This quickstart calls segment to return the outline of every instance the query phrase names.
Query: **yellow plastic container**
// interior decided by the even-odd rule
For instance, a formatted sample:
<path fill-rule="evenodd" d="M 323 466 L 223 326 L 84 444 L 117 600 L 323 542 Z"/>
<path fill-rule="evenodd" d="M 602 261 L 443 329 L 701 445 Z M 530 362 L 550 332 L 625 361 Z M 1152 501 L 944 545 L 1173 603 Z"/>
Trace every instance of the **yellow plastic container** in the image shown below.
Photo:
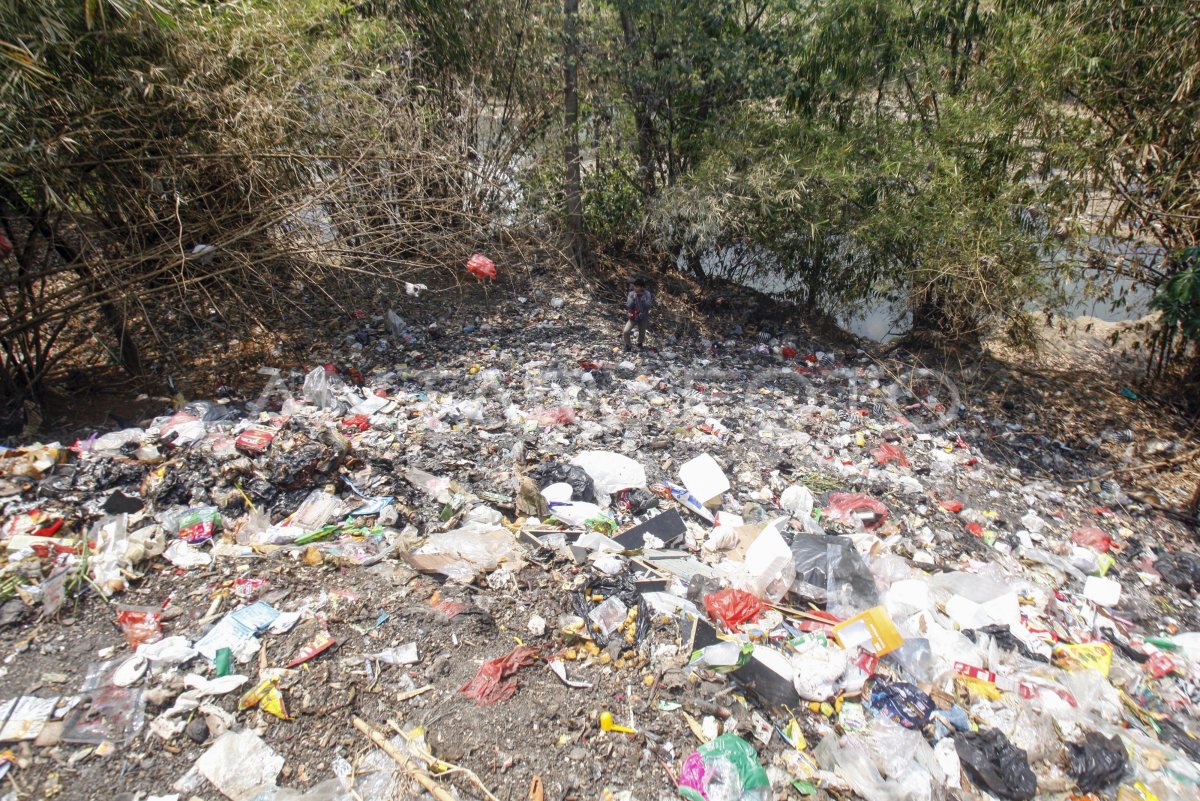
<path fill-rule="evenodd" d="M 879 656 L 884 655 L 899 648 L 905 641 L 883 606 L 877 606 L 861 613 L 833 627 L 832 633 L 842 647 L 848 650 L 861 647 Z"/>

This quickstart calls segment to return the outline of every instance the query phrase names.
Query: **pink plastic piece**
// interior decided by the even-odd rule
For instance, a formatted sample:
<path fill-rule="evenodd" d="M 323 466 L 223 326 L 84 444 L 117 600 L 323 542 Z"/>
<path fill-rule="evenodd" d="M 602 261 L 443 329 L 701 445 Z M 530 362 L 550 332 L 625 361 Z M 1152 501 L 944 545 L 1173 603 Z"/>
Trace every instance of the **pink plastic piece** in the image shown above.
<path fill-rule="evenodd" d="M 703 789 L 706 770 L 703 758 L 698 752 L 692 751 L 685 760 L 681 768 L 679 778 L 679 786 L 694 789 L 702 796 L 707 798 Z"/>
<path fill-rule="evenodd" d="M 576 420 L 576 414 L 575 410 L 569 407 L 562 406 L 549 408 L 539 407 L 535 408 L 533 413 L 538 425 L 542 426 L 563 425 L 568 425 L 573 424 Z"/>

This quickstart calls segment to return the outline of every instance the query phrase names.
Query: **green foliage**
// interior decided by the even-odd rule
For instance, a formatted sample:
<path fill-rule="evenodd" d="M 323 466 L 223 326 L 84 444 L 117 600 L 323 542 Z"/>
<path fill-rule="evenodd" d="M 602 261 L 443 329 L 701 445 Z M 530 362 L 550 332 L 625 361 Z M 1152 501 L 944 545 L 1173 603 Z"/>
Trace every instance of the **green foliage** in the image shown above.
<path fill-rule="evenodd" d="M 585 229 L 593 236 L 615 245 L 634 235 L 638 231 L 643 214 L 644 195 L 630 177 L 636 170 L 635 165 L 622 170 L 612 169 L 610 164 L 610 169 L 592 171 L 586 175 L 583 182 L 585 218 Z"/>
<path fill-rule="evenodd" d="M 1191 253 L 1200 241 L 1200 22 L 1200 18 L 1189 4 L 1114 0 L 1015 0 L 1002 5 L 1008 13 L 1025 13 L 1032 21 L 1021 66 L 1030 101 L 1038 104 L 1036 119 L 1045 126 L 1038 131 L 1047 148 L 1055 147 L 1064 178 L 1073 181 L 1086 201 L 1093 229 L 1118 239 L 1143 243 L 1166 254 Z M 1190 258 L 1168 258 L 1144 263 L 1113 260 L 1108 253 L 1094 253 L 1092 262 L 1107 275 L 1127 275 L 1155 289 L 1155 307 L 1164 313 L 1160 324 L 1168 342 L 1177 327 L 1200 314 L 1199 298 L 1188 294 L 1189 278 L 1174 279 L 1175 272 L 1192 270 Z"/>
<path fill-rule="evenodd" d="M 1182 266 L 1165 281 L 1158 286 L 1151 302 L 1151 308 L 1161 312 L 1160 325 L 1167 330 L 1177 330 L 1187 339 L 1200 344 L 1200 247 L 1192 247 L 1184 250 L 1180 255 L 1179 261 Z"/>
<path fill-rule="evenodd" d="M 604 81 L 625 102 L 625 110 L 633 117 L 631 144 L 638 159 L 640 184 L 649 195 L 682 179 L 702 155 L 703 140 L 721 123 L 726 110 L 747 99 L 776 95 L 780 68 L 778 57 L 782 43 L 775 34 L 783 28 L 770 3 L 751 5 L 725 0 L 682 4 L 665 0 L 613 0 L 591 28 L 604 55 L 589 63 L 595 80 Z"/>
<path fill-rule="evenodd" d="M 915 323 L 961 339 L 1000 333 L 1029 340 L 1029 308 L 1063 278 L 1044 256 L 1098 234 L 1146 239 L 1168 253 L 1194 253 L 1200 231 L 1200 19 L 1186 4 L 1096 0 L 950 0 L 940 3 L 846 0 L 607 0 L 581 8 L 579 81 L 585 224 L 599 248 L 721 274 L 780 292 L 821 311 L 846 311 L 887 300 L 903 302 Z M 84 342 L 100 315 L 111 328 L 156 332 L 166 313 L 191 314 L 199 293 L 277 294 L 294 270 L 345 268 L 371 275 L 396 266 L 450 262 L 445 253 L 521 224 L 551 239 L 562 229 L 562 10 L 549 0 L 452 4 L 421 0 L 43 0 L 0 0 L 0 176 L 5 218 L 21 250 L 0 279 L 2 362 L 36 383 L 48 367 L 38 354 Z M 1135 276 L 1155 286 L 1164 327 L 1192 332 L 1197 307 L 1188 259 L 1169 259 Z M 188 257 L 197 243 L 221 249 L 215 262 Z M 77 328 L 57 322 L 75 312 L 93 321 Z"/>
<path fill-rule="evenodd" d="M 133 342 L 152 342 L 151 357 L 170 365 L 189 329 L 253 320 L 294 306 L 293 287 L 316 282 L 332 303 L 338 283 L 361 294 L 358 276 L 394 280 L 419 267 L 454 264 L 493 235 L 498 214 L 512 215 L 513 166 L 541 125 L 545 71 L 514 68 L 547 28 L 536 24 L 545 7 L 528 2 L 522 9 L 490 1 L 461 13 L 428 5 L 313 0 L 189 2 L 158 0 L 0 0 L 5 77 L 0 83 L 0 219 L 17 252 L 0 265 L 0 401 L 37 395 L 64 357 L 88 352 L 87 365 L 112 359 L 137 372 L 145 364 Z M 422 13 L 451 15 L 472 51 L 464 59 L 451 39 L 422 34 Z M 503 92 L 511 102 L 498 110 L 494 98 Z M 485 22 L 485 30 L 470 34 L 471 20 Z"/>
<path fill-rule="evenodd" d="M 1200 224 L 1200 135 L 1196 125 L 1200 103 L 1200 17 L 1185 3 L 1130 2 L 1119 0 L 1030 0 L 1040 22 L 1027 56 L 1034 81 L 1041 84 L 1044 113 L 1077 118 L 1071 152 L 1076 161 L 1070 166 L 1091 178 L 1095 191 L 1109 201 L 1104 221 L 1113 232 L 1135 223 L 1135 233 L 1154 238 L 1170 251 L 1195 244 Z"/>
<path fill-rule="evenodd" d="M 667 169 L 656 156 L 656 197 L 647 205 L 649 228 L 666 251 L 720 253 L 724 274 L 781 292 L 827 311 L 847 310 L 889 299 L 904 299 L 918 322 L 957 337 L 972 337 L 1013 326 L 1029 331 L 1023 309 L 1052 276 L 1037 256 L 1070 210 L 1071 187 L 1054 177 L 1055 152 L 1040 146 L 1031 125 L 1031 110 L 1014 78 L 1014 63 L 998 56 L 1015 51 L 1028 23 L 1022 16 L 1003 17 L 971 1 L 916 6 L 894 0 L 866 4 L 852 0 L 766 3 L 751 23 L 705 28 L 693 21 L 689 40 L 673 39 L 673 53 L 704 51 L 705 69 L 698 69 L 689 57 L 638 61 L 623 83 L 637 129 L 639 87 L 671 86 L 671 95 L 696 98 L 687 125 L 670 127 L 671 141 L 655 139 L 654 153 L 667 152 Z M 723 22 L 739 17 L 727 9 Z"/>

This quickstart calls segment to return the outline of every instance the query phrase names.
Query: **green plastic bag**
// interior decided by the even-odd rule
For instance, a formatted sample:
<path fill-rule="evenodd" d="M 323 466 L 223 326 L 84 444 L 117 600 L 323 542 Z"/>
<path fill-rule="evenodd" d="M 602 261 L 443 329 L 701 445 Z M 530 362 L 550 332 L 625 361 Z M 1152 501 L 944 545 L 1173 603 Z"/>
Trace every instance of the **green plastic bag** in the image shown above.
<path fill-rule="evenodd" d="M 719 757 L 723 757 L 733 765 L 741 781 L 743 797 L 756 789 L 770 786 L 766 771 L 759 762 L 757 752 L 751 744 L 734 734 L 724 734 L 698 748 L 685 762 L 680 774 L 679 794 L 690 801 L 706 801 L 702 793 L 704 770 L 699 763 L 707 765 Z"/>

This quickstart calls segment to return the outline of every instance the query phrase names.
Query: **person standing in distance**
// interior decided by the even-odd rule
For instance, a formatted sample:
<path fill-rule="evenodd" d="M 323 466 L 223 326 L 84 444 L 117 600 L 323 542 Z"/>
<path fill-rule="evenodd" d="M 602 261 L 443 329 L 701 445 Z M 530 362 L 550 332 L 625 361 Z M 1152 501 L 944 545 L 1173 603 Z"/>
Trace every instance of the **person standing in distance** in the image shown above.
<path fill-rule="evenodd" d="M 631 283 L 626 303 L 627 321 L 623 330 L 623 335 L 624 348 L 627 352 L 632 350 L 631 335 L 636 325 L 638 333 L 638 347 L 640 351 L 644 346 L 649 314 L 653 304 L 652 295 L 646 287 L 645 279 L 638 278 Z"/>

